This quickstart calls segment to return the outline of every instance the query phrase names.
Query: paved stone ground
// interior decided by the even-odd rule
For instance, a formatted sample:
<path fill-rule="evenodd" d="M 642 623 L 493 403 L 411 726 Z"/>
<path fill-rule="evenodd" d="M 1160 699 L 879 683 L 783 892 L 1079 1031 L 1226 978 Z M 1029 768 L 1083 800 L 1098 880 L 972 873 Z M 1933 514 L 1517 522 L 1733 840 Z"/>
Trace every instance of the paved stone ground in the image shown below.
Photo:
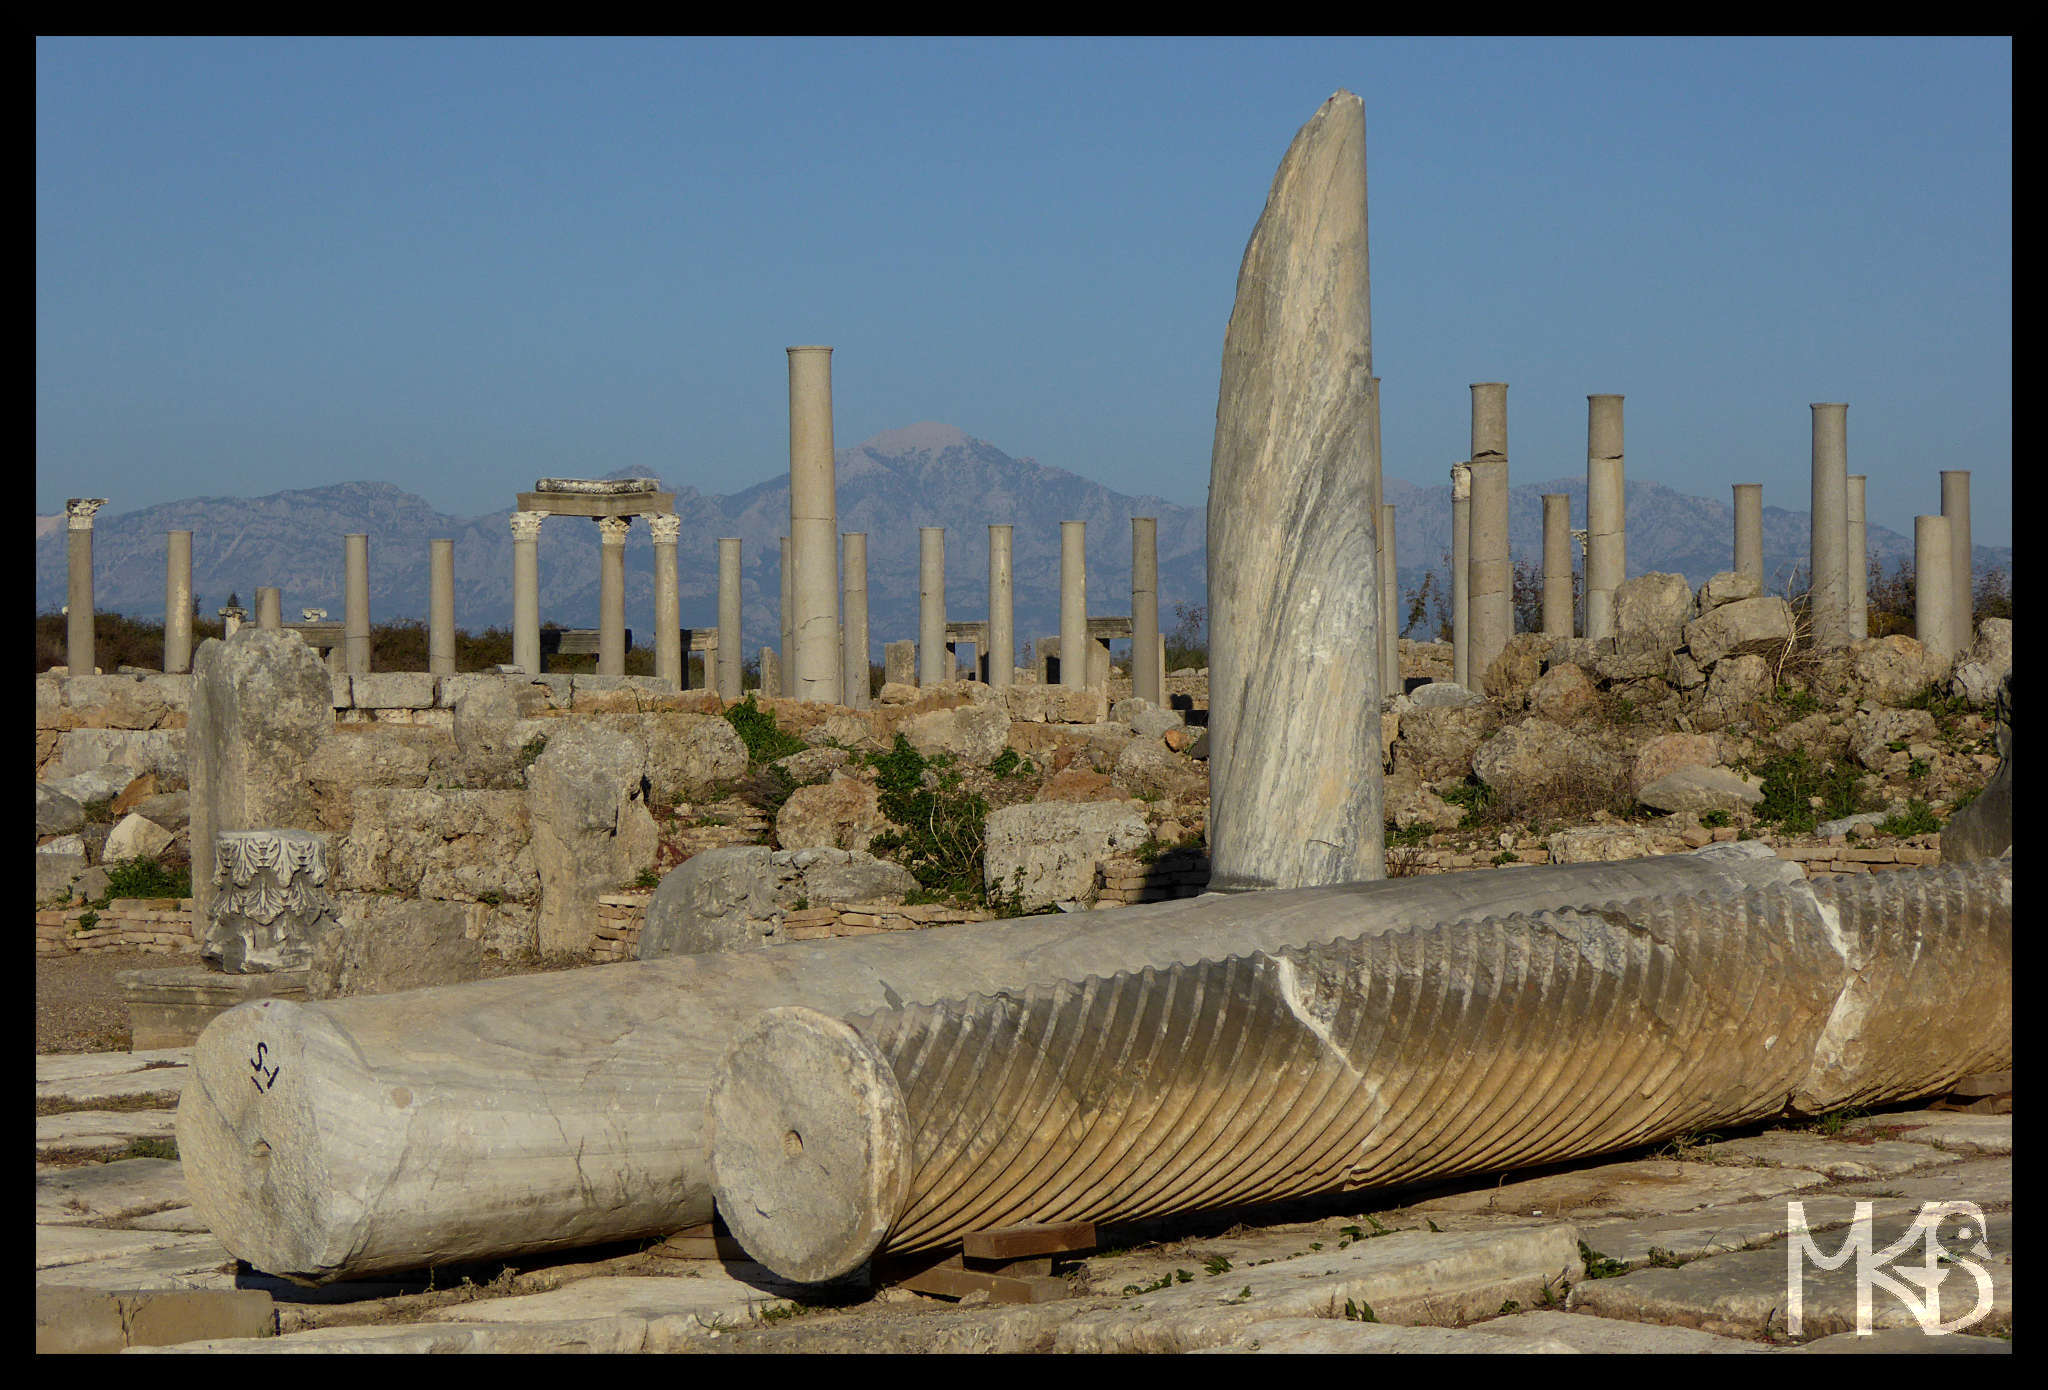
<path fill-rule="evenodd" d="M 1340 1202 L 1105 1232 L 1106 1251 L 1076 1262 L 1065 1274 L 1077 1296 L 1044 1305 L 996 1306 L 851 1286 L 827 1297 L 783 1283 L 756 1264 L 672 1259 L 639 1248 L 309 1291 L 240 1268 L 195 1217 L 171 1145 L 171 1117 L 187 1051 L 38 1056 L 37 1284 L 83 1290 L 269 1290 L 281 1335 L 128 1347 L 135 1352 L 886 1352 L 1523 1353 L 1705 1352 L 1741 1354 L 2004 1352 L 2011 1350 L 2011 1117 L 1914 1108 L 1832 1125 L 1683 1140 L 1660 1150 L 1444 1187 L 1392 1208 Z M 1871 1301 L 1873 1335 L 1857 1336 L 1855 1260 L 1831 1271 L 1804 1260 L 1798 1331 L 1789 1326 L 1788 1202 L 1800 1203 L 1817 1251 L 1832 1260 L 1867 1202 L 1875 1249 L 1907 1242 L 1882 1270 L 1916 1298 L 1912 1276 L 1940 1278 L 1940 1316 L 1952 1323 L 1976 1311 L 1981 1269 L 1987 1312 L 1960 1335 L 1927 1336 L 1899 1298 L 1879 1287 Z M 1985 1218 L 1942 1221 L 1938 1262 L 1912 1227 L 1925 1202 L 1974 1202 Z"/>

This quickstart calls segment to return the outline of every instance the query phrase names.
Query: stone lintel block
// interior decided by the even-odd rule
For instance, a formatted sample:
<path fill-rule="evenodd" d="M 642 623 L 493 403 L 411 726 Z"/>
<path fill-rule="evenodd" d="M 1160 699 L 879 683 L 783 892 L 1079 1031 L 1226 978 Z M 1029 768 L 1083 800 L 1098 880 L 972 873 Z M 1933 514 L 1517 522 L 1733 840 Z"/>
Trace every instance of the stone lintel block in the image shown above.
<path fill-rule="evenodd" d="M 306 999 L 308 972 L 304 968 L 247 975 L 231 975 L 202 966 L 126 971 L 117 976 L 130 1016 L 132 1050 L 189 1047 L 209 1023 L 220 1014 L 243 1003 L 266 998 Z"/>
<path fill-rule="evenodd" d="M 338 671 L 329 673 L 333 691 L 332 704 L 336 710 L 348 710 L 354 707 L 352 684 L 352 678 L 348 673 Z"/>
<path fill-rule="evenodd" d="M 673 514 L 675 493 L 649 490 L 622 490 L 614 492 L 575 492 L 550 490 L 518 493 L 518 509 L 524 511 L 543 511 L 552 516 L 599 518 L 613 516 L 641 516 L 655 514 Z"/>
<path fill-rule="evenodd" d="M 355 675 L 351 678 L 354 708 L 362 709 L 429 709 L 436 704 L 436 677 L 426 672 L 380 672 Z"/>
<path fill-rule="evenodd" d="M 1108 720 L 1108 703 L 1106 691 L 1101 689 L 1072 689 L 1057 685 L 1013 684 L 1003 692 L 1013 720 L 1048 723 L 1100 724 Z"/>

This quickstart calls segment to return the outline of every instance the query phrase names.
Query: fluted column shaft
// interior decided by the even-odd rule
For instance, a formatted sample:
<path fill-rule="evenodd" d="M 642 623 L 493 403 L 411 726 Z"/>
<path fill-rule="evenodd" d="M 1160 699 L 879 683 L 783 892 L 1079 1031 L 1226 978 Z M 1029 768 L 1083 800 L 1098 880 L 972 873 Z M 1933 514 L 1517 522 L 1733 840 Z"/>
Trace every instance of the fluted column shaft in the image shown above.
<path fill-rule="evenodd" d="M 841 702 L 850 708 L 865 709 L 871 705 L 869 649 L 870 640 L 868 585 L 867 535 L 863 533 L 845 533 L 843 537 L 844 634 Z"/>
<path fill-rule="evenodd" d="M 680 621 L 677 549 L 681 519 L 671 513 L 649 515 L 647 519 L 653 542 L 654 576 L 655 675 L 672 682 L 678 691 L 685 689 L 687 654 L 683 649 Z"/>
<path fill-rule="evenodd" d="M 1461 462 L 1451 467 L 1452 507 L 1451 611 L 1452 615 L 1453 683 L 1468 689 L 1472 688 L 1469 666 L 1470 606 L 1471 469 L 1469 463 Z"/>
<path fill-rule="evenodd" d="M 1622 395 L 1589 395 L 1588 453 L 1587 636 L 1593 638 L 1614 637 L 1615 592 L 1626 577 L 1625 500 Z"/>
<path fill-rule="evenodd" d="M 996 689 L 1006 688 L 1013 683 L 1015 659 L 1014 618 L 1013 528 L 1009 525 L 989 525 L 989 543 L 988 682 Z"/>
<path fill-rule="evenodd" d="M 1951 624 L 1952 637 L 1959 650 L 1967 649 L 1974 640 L 1973 546 L 1970 510 L 1970 474 L 1968 470 L 1942 470 L 1941 475 L 1941 514 L 1949 521 L 1950 567 L 1950 589 L 1953 614 Z"/>
<path fill-rule="evenodd" d="M 1542 630 L 1545 635 L 1567 637 L 1573 636 L 1573 561 L 1571 551 L 1570 501 L 1569 494 L 1546 494 L 1542 496 L 1543 546 Z"/>
<path fill-rule="evenodd" d="M 1132 523 L 1133 571 L 1131 675 L 1134 695 L 1156 706 L 1165 704 L 1160 682 L 1157 534 L 1157 519 L 1133 517 Z"/>
<path fill-rule="evenodd" d="M 345 534 L 344 666 L 349 675 L 370 673 L 372 660 L 370 628 L 367 533 Z"/>
<path fill-rule="evenodd" d="M 831 347 L 802 346 L 788 348 L 790 444 L 790 624 L 795 651 L 785 653 L 786 692 L 795 699 L 838 704 L 841 698 L 840 602 L 831 380 Z"/>
<path fill-rule="evenodd" d="M 192 531 L 171 531 L 168 537 L 164 669 L 166 673 L 188 673 L 191 668 L 193 644 Z"/>
<path fill-rule="evenodd" d="M 513 563 L 513 664 L 527 675 L 539 675 L 541 668 L 539 622 L 537 542 L 541 525 L 548 513 L 541 511 L 515 511 L 509 520 L 514 542 Z"/>
<path fill-rule="evenodd" d="M 1074 689 L 1087 689 L 1089 668 L 1089 639 L 1087 631 L 1085 538 L 1086 524 L 1082 521 L 1062 521 L 1061 526 L 1060 643 L 1061 686 Z"/>
<path fill-rule="evenodd" d="M 630 526 L 630 518 L 622 515 L 597 518 L 600 534 L 599 650 L 597 675 L 625 675 L 625 544 Z"/>
<path fill-rule="evenodd" d="M 72 675 L 93 675 L 95 668 L 94 582 L 92 539 L 93 514 L 106 503 L 106 499 L 77 498 L 67 500 L 67 547 L 68 575 L 67 666 Z"/>
<path fill-rule="evenodd" d="M 946 647 L 945 534 L 942 527 L 922 527 L 919 533 L 920 549 L 919 634 L 918 640 L 919 686 L 928 688 L 951 679 L 952 658 Z"/>
<path fill-rule="evenodd" d="M 1761 593 L 1764 580 L 1764 567 L 1762 546 L 1761 503 L 1762 483 L 1733 484 L 1734 537 L 1732 569 L 1753 579 Z"/>
<path fill-rule="evenodd" d="M 1812 461 L 1810 555 L 1811 585 L 1811 621 L 1814 647 L 1824 650 L 1844 646 L 1851 640 L 1848 623 L 1847 478 L 1846 457 L 1846 403 L 1816 403 L 1812 405 Z"/>
<path fill-rule="evenodd" d="M 741 698 L 743 681 L 743 660 L 741 628 L 741 538 L 718 538 L 718 642 L 716 654 L 716 689 L 721 700 L 737 701 Z"/>

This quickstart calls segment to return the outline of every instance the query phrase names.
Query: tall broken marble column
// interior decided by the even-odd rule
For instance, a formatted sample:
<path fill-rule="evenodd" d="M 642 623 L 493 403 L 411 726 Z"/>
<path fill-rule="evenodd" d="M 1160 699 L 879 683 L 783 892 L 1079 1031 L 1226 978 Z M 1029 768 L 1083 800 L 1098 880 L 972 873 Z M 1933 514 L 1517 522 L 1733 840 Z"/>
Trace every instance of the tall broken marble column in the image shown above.
<path fill-rule="evenodd" d="M 541 669 L 538 589 L 537 542 L 541 525 L 549 513 L 543 511 L 519 510 L 512 513 L 509 522 L 513 538 L 513 664 L 527 675 L 538 675 Z"/>
<path fill-rule="evenodd" d="M 1476 383 L 1471 386 L 1471 458 L 1472 495 L 1468 606 L 1472 631 L 1467 652 L 1469 688 L 1482 691 L 1487 671 L 1513 635 L 1512 574 L 1509 550 L 1509 488 L 1505 383 Z"/>
<path fill-rule="evenodd" d="M 165 673 L 188 673 L 191 668 L 193 644 L 192 531 L 171 531 L 169 535 L 167 561 L 164 669 Z"/>
<path fill-rule="evenodd" d="M 1224 346 L 1207 518 L 1210 672 L 1211 888 L 1224 891 L 1351 882 L 1384 875 L 1380 725 L 1380 609 L 1371 478 L 1359 462 L 1370 451 L 1372 382 L 1364 112 L 1358 96 L 1340 90 L 1300 129 L 1282 162 L 1244 254 Z"/>
<path fill-rule="evenodd" d="M 1542 499 L 1542 576 L 1542 633 L 1548 636 L 1569 637 L 1573 636 L 1573 559 L 1571 551 L 1570 498 L 1568 494 L 1543 494 Z"/>
<path fill-rule="evenodd" d="M 1951 521 L 1940 515 L 1919 515 L 1915 519 L 1915 636 L 1931 656 L 1946 663 L 1954 660 L 1959 647 L 1955 631 L 1955 612 L 1951 553 L 1953 542 Z"/>
<path fill-rule="evenodd" d="M 867 535 L 863 533 L 844 533 L 842 562 L 844 627 L 841 688 L 842 703 L 852 709 L 867 709 L 871 703 L 869 606 L 868 591 Z"/>
<path fill-rule="evenodd" d="M 449 538 L 429 538 L 430 576 L 428 654 L 428 672 L 437 675 L 454 674 L 456 667 L 453 556 L 453 540 Z"/>
<path fill-rule="evenodd" d="M 943 527 L 922 527 L 919 532 L 920 550 L 920 568 L 918 658 L 918 685 L 928 688 L 952 678 L 952 658 L 946 644 L 945 541 Z"/>
<path fill-rule="evenodd" d="M 1090 660 L 1086 600 L 1085 521 L 1061 521 L 1060 584 L 1060 684 L 1066 688 L 1083 689 L 1088 688 Z"/>
<path fill-rule="evenodd" d="M 1626 577 L 1625 500 L 1623 437 L 1623 396 L 1615 394 L 1589 395 L 1587 472 L 1588 486 L 1587 601 L 1587 637 L 1602 638 L 1615 636 L 1615 592 Z"/>
<path fill-rule="evenodd" d="M 1846 403 L 1814 403 L 1812 407 L 1812 468 L 1810 546 L 1810 595 L 1812 642 L 1817 650 L 1843 647 L 1849 642 L 1848 601 Z"/>
<path fill-rule="evenodd" d="M 372 659 L 370 626 L 367 533 L 345 534 L 344 653 L 344 668 L 349 675 L 370 674 Z"/>
<path fill-rule="evenodd" d="M 1470 618 L 1469 597 L 1471 472 L 1469 463 L 1461 462 L 1451 466 L 1452 512 L 1451 600 L 1453 661 L 1453 683 L 1472 689 L 1469 667 Z"/>
<path fill-rule="evenodd" d="M 679 692 L 686 687 L 687 654 L 684 650 L 680 622 L 677 550 L 681 519 L 672 513 L 650 513 L 647 518 L 652 539 L 654 566 L 655 675 L 673 683 Z"/>
<path fill-rule="evenodd" d="M 716 655 L 716 688 L 721 701 L 737 701 L 741 698 L 743 681 L 743 656 L 741 648 L 741 537 L 718 538 L 718 643 Z"/>
<path fill-rule="evenodd" d="M 1155 706 L 1164 705 L 1164 698 L 1160 683 L 1157 536 L 1157 519 L 1133 517 L 1132 522 L 1132 619 L 1133 631 L 1130 666 L 1133 695 Z"/>
<path fill-rule="evenodd" d="M 632 519 L 627 516 L 604 516 L 596 518 L 600 533 L 599 643 L 597 675 L 625 675 L 625 545 Z"/>
<path fill-rule="evenodd" d="M 1761 501 L 1762 483 L 1733 484 L 1734 537 L 1732 569 L 1751 578 L 1761 594 L 1764 578 L 1764 566 L 1762 546 Z"/>
<path fill-rule="evenodd" d="M 1014 618 L 1013 526 L 989 525 L 988 629 L 989 649 L 986 655 L 989 684 L 997 690 L 1013 684 L 1015 656 Z"/>
<path fill-rule="evenodd" d="M 92 536 L 94 513 L 106 504 L 107 499 L 74 498 L 67 500 L 67 549 L 68 572 L 67 601 L 67 664 L 70 674 L 91 676 L 95 670 L 94 587 Z"/>
<path fill-rule="evenodd" d="M 841 700 L 840 595 L 831 384 L 831 346 L 801 346 L 788 348 L 790 445 L 790 592 L 793 608 L 789 619 L 795 648 L 785 670 L 791 696 L 797 699 L 837 704 Z"/>
<path fill-rule="evenodd" d="M 1402 624 L 1398 608 L 1399 592 L 1395 545 L 1396 537 L 1396 518 L 1394 504 L 1382 503 L 1379 508 L 1376 540 L 1377 570 L 1380 604 L 1381 667 L 1380 674 L 1382 691 L 1388 693 L 1399 693 L 1402 689 L 1399 661 L 1398 639 Z"/>
<path fill-rule="evenodd" d="M 1868 637 L 1868 562 L 1866 506 L 1867 496 L 1867 475 L 1849 475 L 1846 480 L 1847 529 L 1846 542 L 1848 559 L 1847 570 L 1848 633 L 1851 643 Z"/>
<path fill-rule="evenodd" d="M 1941 514 L 1949 521 L 1951 618 L 1952 637 L 1959 650 L 1968 648 L 1974 639 L 1974 602 L 1970 505 L 1970 474 L 1968 470 L 1943 470 L 1940 475 Z"/>

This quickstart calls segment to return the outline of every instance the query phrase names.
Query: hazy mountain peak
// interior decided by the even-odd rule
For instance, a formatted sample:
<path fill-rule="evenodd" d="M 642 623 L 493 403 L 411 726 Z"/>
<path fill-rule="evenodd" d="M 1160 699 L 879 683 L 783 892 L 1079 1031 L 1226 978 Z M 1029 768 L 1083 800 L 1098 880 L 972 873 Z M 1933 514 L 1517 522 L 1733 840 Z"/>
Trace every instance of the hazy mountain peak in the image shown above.
<path fill-rule="evenodd" d="M 941 452 L 953 447 L 967 445 L 974 442 L 965 432 L 953 426 L 936 422 L 919 422 L 897 429 L 885 431 L 863 442 L 858 448 L 887 456 L 892 456 L 922 451 Z"/>

